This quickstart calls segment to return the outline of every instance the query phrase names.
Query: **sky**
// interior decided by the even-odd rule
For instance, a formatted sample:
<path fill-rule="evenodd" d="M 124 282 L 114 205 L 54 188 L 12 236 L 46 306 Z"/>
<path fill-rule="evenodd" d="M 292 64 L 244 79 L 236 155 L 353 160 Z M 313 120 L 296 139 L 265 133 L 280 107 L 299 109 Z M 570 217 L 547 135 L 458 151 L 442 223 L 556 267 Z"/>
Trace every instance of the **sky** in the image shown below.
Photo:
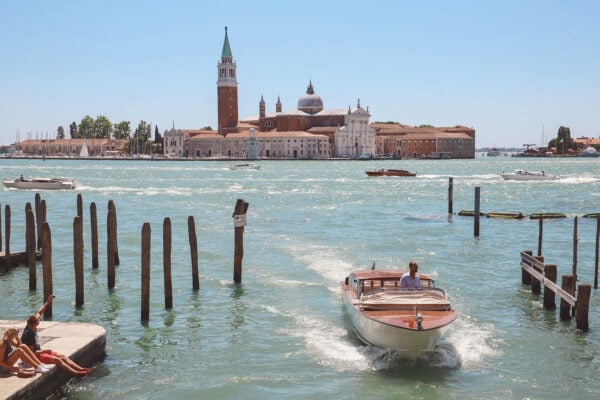
<path fill-rule="evenodd" d="M 371 121 L 396 121 L 407 125 L 466 126 L 476 129 L 476 147 L 521 147 L 525 144 L 541 144 L 555 137 L 560 126 L 570 127 L 571 137 L 600 137 L 600 1 L 509 0 L 497 1 L 356 1 L 352 0 L 300 1 L 261 1 L 53 0 L 0 0 L 0 146 L 31 138 L 54 138 L 59 125 L 67 131 L 72 121 L 78 124 L 86 116 L 106 116 L 114 123 L 130 120 L 132 131 L 142 120 L 157 126 L 161 133 L 170 128 L 193 129 L 217 125 L 217 67 L 223 46 L 225 25 L 237 67 L 239 119 L 258 115 L 260 97 L 264 96 L 267 112 L 274 112 L 278 95 L 286 112 L 294 109 L 311 80 L 326 109 L 345 109 L 358 103 L 370 109 Z"/>

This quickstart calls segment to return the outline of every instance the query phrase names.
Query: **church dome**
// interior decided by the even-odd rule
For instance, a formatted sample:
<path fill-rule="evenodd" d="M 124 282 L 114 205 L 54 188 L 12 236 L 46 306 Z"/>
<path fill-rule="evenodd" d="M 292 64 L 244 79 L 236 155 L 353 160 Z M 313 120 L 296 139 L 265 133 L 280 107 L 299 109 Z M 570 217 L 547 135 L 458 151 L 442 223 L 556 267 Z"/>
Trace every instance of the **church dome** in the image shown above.
<path fill-rule="evenodd" d="M 309 114 L 315 114 L 323 110 L 323 102 L 320 96 L 314 93 L 314 91 L 311 80 L 310 82 L 305 95 L 301 96 L 298 101 L 297 109 L 305 112 Z"/>

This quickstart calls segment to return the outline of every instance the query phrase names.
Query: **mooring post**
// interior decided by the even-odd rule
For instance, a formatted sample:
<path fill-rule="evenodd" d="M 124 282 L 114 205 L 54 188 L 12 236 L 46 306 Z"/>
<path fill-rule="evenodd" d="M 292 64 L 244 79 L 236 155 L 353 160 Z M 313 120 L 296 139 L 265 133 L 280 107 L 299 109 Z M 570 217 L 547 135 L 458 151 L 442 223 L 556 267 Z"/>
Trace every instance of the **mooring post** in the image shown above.
<path fill-rule="evenodd" d="M 150 223 L 144 222 L 142 229 L 141 254 L 141 320 L 144 322 L 149 320 L 150 290 L 150 268 L 151 232 Z"/>
<path fill-rule="evenodd" d="M 2 217 L 1 206 L 0 209 L 0 251 L 2 251 L 2 246 L 3 242 L 2 238 L 2 228 L 1 230 L 2 224 Z"/>
<path fill-rule="evenodd" d="M 475 187 L 475 196 L 474 217 L 474 235 L 475 237 L 479 237 L 480 217 L 480 187 Z"/>
<path fill-rule="evenodd" d="M 10 205 L 7 204 L 5 207 L 5 263 L 6 261 L 5 270 L 7 271 L 10 269 L 11 265 L 10 242 L 11 218 L 11 212 Z"/>
<path fill-rule="evenodd" d="M 541 284 L 540 280 L 539 280 L 533 276 L 531 276 L 531 289 L 532 293 L 540 295 L 541 291 Z M 544 257 L 542 256 L 535 256 L 533 257 L 541 263 L 545 262 L 544 261 Z M 543 270 L 539 270 L 537 271 L 543 274 L 544 272 Z"/>
<path fill-rule="evenodd" d="M 522 284 L 525 285 L 531 285 L 531 275 L 523 268 L 521 268 L 522 276 Z M 530 256 L 532 256 L 532 251 L 528 250 L 523 252 L 527 254 Z"/>
<path fill-rule="evenodd" d="M 84 304 L 84 280 L 83 271 L 84 257 L 83 253 L 84 249 L 83 238 L 83 224 L 81 216 L 75 216 L 73 223 L 73 243 L 75 279 L 75 304 L 76 308 L 81 308 Z"/>
<path fill-rule="evenodd" d="M 116 245 L 116 239 L 115 235 L 116 229 L 114 217 L 114 211 L 109 209 L 107 215 L 107 284 L 109 289 L 113 289 L 115 285 L 115 257 L 116 253 L 115 249 Z"/>
<path fill-rule="evenodd" d="M 34 292 L 37 288 L 36 256 L 35 220 L 31 203 L 28 202 L 25 207 L 26 225 L 26 235 L 25 241 L 29 272 L 29 290 Z"/>
<path fill-rule="evenodd" d="M 163 264 L 164 286 L 164 292 L 165 308 L 170 310 L 173 306 L 172 286 L 171 267 L 171 243 L 172 239 L 171 226 L 171 221 L 169 217 L 164 218 L 163 225 Z"/>
<path fill-rule="evenodd" d="M 193 290 L 199 290 L 200 287 L 199 282 L 198 251 L 197 244 L 197 238 L 195 228 L 195 224 L 193 216 L 188 216 L 188 234 L 190 247 L 191 261 L 192 272 Z"/>
<path fill-rule="evenodd" d="M 451 215 L 453 214 L 453 177 L 449 177 L 448 196 L 448 214 Z"/>
<path fill-rule="evenodd" d="M 41 224 L 41 236 L 42 262 L 43 284 L 44 299 L 46 299 L 53 294 L 52 269 L 52 256 L 51 233 L 49 225 L 46 221 Z M 44 318 L 48 318 L 52 317 L 52 303 L 49 304 L 44 313 Z"/>
<path fill-rule="evenodd" d="M 36 249 L 41 249 L 41 225 L 43 221 L 41 206 L 41 197 L 40 193 L 36 193 L 34 199 L 35 199 L 34 203 L 35 209 L 36 225 L 37 235 Z"/>
<path fill-rule="evenodd" d="M 600 216 L 599 216 L 595 219 L 597 219 L 596 233 L 595 254 L 595 258 L 594 279 L 594 288 L 597 289 L 598 287 L 598 276 L 599 254 L 600 232 Z"/>
<path fill-rule="evenodd" d="M 246 224 L 246 214 L 249 204 L 242 199 L 238 199 L 233 213 L 235 234 L 234 257 L 234 283 L 241 283 L 242 279 L 242 269 L 243 247 L 243 241 L 244 227 Z"/>
<path fill-rule="evenodd" d="M 574 218 L 573 245 L 573 262 L 572 273 L 576 280 L 577 280 L 577 249 L 578 237 L 577 233 L 578 229 L 578 218 L 576 215 Z"/>
<path fill-rule="evenodd" d="M 78 193 L 77 196 L 77 216 L 81 218 L 83 225 L 83 204 L 82 197 L 81 193 Z"/>
<path fill-rule="evenodd" d="M 576 328 L 583 331 L 589 331 L 589 322 L 588 318 L 589 310 L 589 304 L 591 292 L 591 284 L 584 283 L 586 284 L 579 284 L 577 290 L 577 297 L 576 320 Z"/>
<path fill-rule="evenodd" d="M 575 291 L 575 279 L 573 275 L 563 275 L 562 277 L 561 288 L 574 297 Z M 561 298 L 560 305 L 560 320 L 570 320 L 572 316 L 571 315 L 571 306 L 568 302 Z"/>
<path fill-rule="evenodd" d="M 545 284 L 544 286 L 544 292 L 543 296 L 544 298 L 543 305 L 545 309 L 556 309 L 555 298 L 555 294 L 553 290 Z M 545 267 L 545 272 L 544 274 L 547 279 L 556 284 L 557 280 L 557 266 L 553 264 L 546 264 Z"/>
<path fill-rule="evenodd" d="M 90 214 L 91 236 L 92 260 L 92 268 L 96 270 L 99 266 L 98 249 L 99 251 L 98 231 L 97 214 L 97 210 L 95 202 L 90 203 Z"/>
<path fill-rule="evenodd" d="M 540 256 L 542 255 L 542 251 L 543 231 L 543 217 L 540 217 L 539 220 L 538 247 L 537 255 Z"/>
<path fill-rule="evenodd" d="M 109 200 L 108 205 L 108 209 L 112 211 L 113 211 L 114 227 L 114 239 L 115 237 L 114 250 L 115 254 L 114 257 L 114 261 L 115 265 L 120 265 L 120 262 L 118 250 L 118 242 L 117 225 L 118 227 L 117 218 L 117 212 L 116 207 L 113 200 Z"/>

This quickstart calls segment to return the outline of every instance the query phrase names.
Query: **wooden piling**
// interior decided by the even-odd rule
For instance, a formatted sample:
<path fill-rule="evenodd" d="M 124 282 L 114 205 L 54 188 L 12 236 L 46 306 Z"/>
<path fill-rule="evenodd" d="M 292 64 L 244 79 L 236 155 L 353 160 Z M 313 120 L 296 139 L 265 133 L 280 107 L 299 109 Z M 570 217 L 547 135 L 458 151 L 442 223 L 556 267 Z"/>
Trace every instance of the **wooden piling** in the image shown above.
<path fill-rule="evenodd" d="M 114 216 L 114 212 L 109 209 L 107 215 L 107 284 L 109 289 L 113 289 L 115 285 L 115 271 L 116 239 L 115 234 L 116 230 Z"/>
<path fill-rule="evenodd" d="M 120 263 L 118 249 L 117 225 L 117 214 L 116 207 L 113 200 L 109 200 L 108 205 L 108 209 L 112 211 L 113 211 L 114 219 L 114 239 L 115 237 L 114 250 L 115 254 L 114 257 L 114 261 L 115 265 L 120 265 Z"/>
<path fill-rule="evenodd" d="M 28 202 L 25 207 L 26 225 L 25 243 L 29 272 L 29 290 L 34 292 L 37 288 L 36 256 L 35 219 L 31 203 Z"/>
<path fill-rule="evenodd" d="M 52 269 L 52 256 L 51 233 L 49 225 L 46 221 L 41 224 L 41 230 L 40 235 L 41 239 L 42 259 L 43 287 L 43 298 L 46 299 L 53 294 Z M 52 304 L 51 302 L 44 312 L 44 318 L 52 318 Z"/>
<path fill-rule="evenodd" d="M 540 295 L 541 291 L 541 281 L 536 278 L 532 276 L 531 277 L 531 289 L 532 293 Z M 544 257 L 542 256 L 535 256 L 533 257 L 541 263 L 545 262 L 544 261 Z M 543 274 L 544 272 L 543 270 L 539 270 L 538 268 L 535 269 L 539 272 Z"/>
<path fill-rule="evenodd" d="M 171 267 L 171 243 L 172 239 L 171 226 L 171 221 L 169 217 L 164 218 L 163 227 L 163 264 L 164 286 L 164 292 L 165 308 L 170 310 L 173 306 L 172 286 Z"/>
<path fill-rule="evenodd" d="M 83 204 L 82 197 L 81 193 L 78 193 L 77 196 L 77 216 L 81 218 L 82 222 L 82 226 L 83 224 Z"/>
<path fill-rule="evenodd" d="M 598 287 L 598 274 L 599 258 L 599 254 L 600 232 L 600 217 L 597 217 L 596 235 L 595 250 L 595 258 L 594 279 L 594 288 L 597 289 Z"/>
<path fill-rule="evenodd" d="M 573 245 L 573 260 L 572 273 L 576 280 L 577 280 L 577 253 L 578 233 L 577 235 L 578 227 L 578 218 L 576 215 L 574 218 Z"/>
<path fill-rule="evenodd" d="M 143 322 L 149 320 L 150 290 L 150 272 L 151 230 L 149 222 L 144 222 L 142 229 L 141 254 L 141 319 Z"/>
<path fill-rule="evenodd" d="M 542 255 L 542 251 L 543 231 L 543 217 L 539 218 L 538 240 L 538 247 L 537 256 L 541 256 Z"/>
<path fill-rule="evenodd" d="M 84 259 L 83 252 L 84 248 L 83 237 L 83 222 L 81 216 L 74 217 L 73 226 L 73 238 L 74 260 L 75 282 L 75 305 L 77 309 L 84 305 L 84 284 L 83 269 Z"/>
<path fill-rule="evenodd" d="M 246 223 L 246 214 L 249 204 L 242 199 L 238 199 L 233 213 L 234 221 L 235 238 L 234 251 L 234 283 L 241 283 L 242 279 L 242 270 L 243 248 L 243 241 L 244 227 Z"/>
<path fill-rule="evenodd" d="M 36 250 L 42 249 L 41 248 L 41 225 L 42 221 L 41 210 L 41 197 L 40 193 L 36 193 L 34 198 L 35 218 L 36 226 L 36 230 L 37 234 L 36 235 L 37 239 L 36 244 Z"/>
<path fill-rule="evenodd" d="M 453 177 L 449 177 L 448 196 L 448 214 L 451 215 L 453 214 Z"/>
<path fill-rule="evenodd" d="M 544 309 L 556 309 L 555 297 L 555 293 L 549 286 L 545 284 L 544 287 L 544 291 L 543 298 L 544 296 L 543 304 Z M 545 264 L 545 272 L 544 274 L 547 279 L 556 284 L 557 280 L 557 266 L 553 264 Z"/>
<path fill-rule="evenodd" d="M 99 251 L 98 234 L 97 211 L 95 202 L 90 203 L 90 214 L 91 236 L 92 260 L 92 268 L 96 270 L 99 266 L 99 264 L 98 249 Z"/>
<path fill-rule="evenodd" d="M 561 288 L 574 297 L 575 291 L 575 277 L 572 275 L 562 275 Z M 561 298 L 560 305 L 560 320 L 571 320 L 571 306 L 568 302 Z"/>
<path fill-rule="evenodd" d="M 0 251 L 2 251 L 3 243 L 2 231 L 1 226 L 2 228 L 2 219 L 1 206 L 0 209 Z"/>
<path fill-rule="evenodd" d="M 577 297 L 576 320 L 576 327 L 578 330 L 587 331 L 589 330 L 589 322 L 588 318 L 589 310 L 589 304 L 591 292 L 591 284 L 587 284 L 579 284 L 577 290 Z"/>
<path fill-rule="evenodd" d="M 11 218 L 11 212 L 10 205 L 7 204 L 5 207 L 5 262 L 6 262 L 5 266 L 5 270 L 8 271 L 11 266 L 10 242 Z"/>
<path fill-rule="evenodd" d="M 188 216 L 188 234 L 190 247 L 191 261 L 192 270 L 193 290 L 199 290 L 200 287 L 199 282 L 198 252 L 197 245 L 197 238 L 195 228 L 195 224 L 193 216 Z"/>
<path fill-rule="evenodd" d="M 475 196 L 474 217 L 474 235 L 475 237 L 479 237 L 480 227 L 480 187 L 475 187 Z"/>
<path fill-rule="evenodd" d="M 523 268 L 521 268 L 522 276 L 522 284 L 525 285 L 531 285 L 531 275 Z M 532 256 L 532 251 L 527 250 L 523 252 L 527 254 L 530 256 Z"/>

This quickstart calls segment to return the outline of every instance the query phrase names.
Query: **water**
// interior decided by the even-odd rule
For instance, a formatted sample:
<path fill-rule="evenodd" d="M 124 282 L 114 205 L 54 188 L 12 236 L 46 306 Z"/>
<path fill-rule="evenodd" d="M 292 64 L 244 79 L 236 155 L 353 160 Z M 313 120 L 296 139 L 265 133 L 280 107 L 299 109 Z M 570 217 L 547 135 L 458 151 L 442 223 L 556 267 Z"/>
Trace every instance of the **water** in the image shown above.
<path fill-rule="evenodd" d="M 520 284 L 519 251 L 537 249 L 538 221 L 481 219 L 480 238 L 473 238 L 473 218 L 447 215 L 448 176 L 454 177 L 454 211 L 474 209 L 474 187 L 481 187 L 481 211 L 564 212 L 570 218 L 545 222 L 543 252 L 547 262 L 557 264 L 559 276 L 572 272 L 573 216 L 600 211 L 600 159 L 529 159 L 501 157 L 443 161 L 364 161 L 260 162 L 260 171 L 231 171 L 227 162 L 193 162 L 26 160 L 0 159 L 1 176 L 69 176 L 81 183 L 76 191 L 44 192 L 52 235 L 55 302 L 53 320 L 97 323 L 107 329 L 107 357 L 91 378 L 69 384 L 65 399 L 333 399 L 526 399 L 598 398 L 600 394 L 600 306 L 596 290 L 592 290 L 589 333 L 576 332 L 574 322 L 559 322 L 558 311 L 543 311 L 540 299 Z M 459 316 L 432 354 L 415 360 L 402 358 L 398 353 L 363 346 L 346 328 L 338 285 L 351 270 L 375 265 L 379 268 L 406 268 L 410 259 L 418 260 L 422 272 L 433 274 L 454 302 Z M 42 305 L 42 290 L 29 294 L 26 267 L 0 275 L 1 319 L 23 319 Z M 74 308 L 72 226 L 78 192 L 84 199 L 85 269 L 85 308 Z M 150 322 L 140 323 L 141 229 L 144 222 L 152 224 L 152 266 Z M 117 206 L 120 262 L 114 292 L 106 289 L 106 212 L 109 199 Z M 580 282 L 593 283 L 596 220 L 579 218 L 578 273 Z M 245 231 L 242 285 L 233 285 L 233 210 L 238 197 L 250 203 Z M 24 249 L 24 210 L 26 202 L 34 202 L 35 192 L 1 189 L 0 203 L 12 205 L 12 250 Z M 165 311 L 162 280 L 162 225 L 165 217 L 172 219 L 174 308 Z M 559 182 L 503 182 L 498 173 L 520 168 L 562 175 Z M 193 292 L 187 226 L 189 215 L 195 218 L 199 252 L 200 290 Z M 100 239 L 100 269 L 92 271 L 88 205 L 97 204 Z M 363 171 L 380 167 L 416 170 L 417 178 L 368 178 Z"/>

